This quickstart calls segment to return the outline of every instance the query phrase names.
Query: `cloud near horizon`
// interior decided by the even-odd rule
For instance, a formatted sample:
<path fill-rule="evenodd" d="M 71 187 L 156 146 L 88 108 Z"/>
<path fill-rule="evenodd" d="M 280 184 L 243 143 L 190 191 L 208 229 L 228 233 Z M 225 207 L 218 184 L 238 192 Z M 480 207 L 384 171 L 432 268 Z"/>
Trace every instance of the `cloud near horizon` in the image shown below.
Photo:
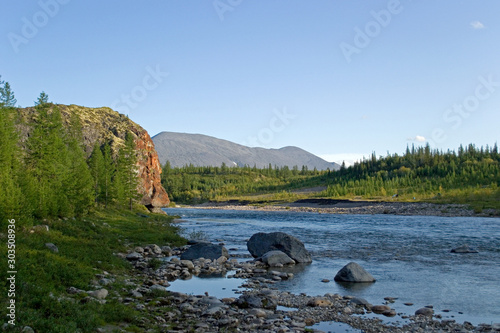
<path fill-rule="evenodd" d="M 476 30 L 480 29 L 484 29 L 485 27 L 483 23 L 479 21 L 472 21 L 470 24 L 471 27 Z"/>
<path fill-rule="evenodd" d="M 417 136 L 408 138 L 407 141 L 426 142 L 426 138 L 422 136 L 418 135 Z"/>

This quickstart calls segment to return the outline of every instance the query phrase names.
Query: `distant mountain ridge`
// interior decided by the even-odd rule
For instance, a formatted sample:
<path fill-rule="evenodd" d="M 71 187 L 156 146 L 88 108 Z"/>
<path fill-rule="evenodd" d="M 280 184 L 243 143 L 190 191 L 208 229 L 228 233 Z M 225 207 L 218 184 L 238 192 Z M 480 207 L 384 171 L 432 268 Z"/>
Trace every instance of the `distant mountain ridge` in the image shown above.
<path fill-rule="evenodd" d="M 290 146 L 277 149 L 255 148 L 238 144 L 206 135 L 170 132 L 161 132 L 152 138 L 161 163 L 163 164 L 168 160 L 173 167 L 180 167 L 191 164 L 198 166 L 220 166 L 223 162 L 228 166 L 256 166 L 260 168 L 268 167 L 269 164 L 282 167 L 287 166 L 291 168 L 295 166 L 301 167 L 306 166 L 311 170 L 315 168 L 319 170 L 338 170 L 341 166 L 336 163 L 326 161 L 317 156 L 297 147 Z"/>

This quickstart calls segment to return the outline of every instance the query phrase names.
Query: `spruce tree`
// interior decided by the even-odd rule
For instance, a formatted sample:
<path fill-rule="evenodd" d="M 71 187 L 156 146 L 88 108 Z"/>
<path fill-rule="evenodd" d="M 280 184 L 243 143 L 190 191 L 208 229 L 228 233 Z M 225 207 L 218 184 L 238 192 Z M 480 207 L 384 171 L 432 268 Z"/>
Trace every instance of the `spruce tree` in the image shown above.
<path fill-rule="evenodd" d="M 124 145 L 118 153 L 116 172 L 113 183 L 114 183 L 114 192 L 116 195 L 116 199 L 119 205 L 124 207 L 127 206 L 131 211 L 133 207 L 133 202 L 139 198 L 139 195 L 137 189 L 138 184 L 137 165 L 137 156 L 136 154 L 134 136 L 129 132 L 126 133 Z"/>
<path fill-rule="evenodd" d="M 79 217 L 87 212 L 93 201 L 92 177 L 88 166 L 86 162 L 85 153 L 83 143 L 83 137 L 81 125 L 79 117 L 74 112 L 71 116 L 69 128 L 67 136 L 68 148 L 68 174 L 69 178 L 66 179 L 65 185 L 67 198 L 72 207 L 73 212 Z"/>
<path fill-rule="evenodd" d="M 102 203 L 103 199 L 102 195 L 105 181 L 104 178 L 104 159 L 99 142 L 96 142 L 93 149 L 92 153 L 88 161 L 89 166 L 92 178 L 93 178 L 93 184 L 92 182 L 94 202 L 98 204 Z"/>
<path fill-rule="evenodd" d="M 112 181 L 116 171 L 115 164 L 112 157 L 110 145 L 106 142 L 102 148 L 103 161 L 103 165 L 102 184 L 100 191 L 100 196 L 102 199 L 106 209 L 113 198 L 113 185 Z"/>
<path fill-rule="evenodd" d="M 16 131 L 14 118 L 15 112 L 14 106 L 15 102 L 14 96 L 7 82 L 0 81 L 0 190 L 0 218 L 3 224 L 6 219 L 20 218 L 22 203 L 22 195 L 19 183 L 19 179 L 21 175 L 20 157 L 21 153 L 18 144 L 19 139 Z"/>
<path fill-rule="evenodd" d="M 68 189 L 65 186 L 70 178 L 69 167 L 69 155 L 68 148 L 65 143 L 65 133 L 60 112 L 57 107 L 51 109 L 51 104 L 47 103 L 48 97 L 43 93 L 39 97 L 39 102 L 36 107 L 37 113 L 37 118 L 27 142 L 26 162 L 27 176 L 31 178 L 26 182 L 30 188 L 28 191 L 30 199 L 33 203 L 35 216 L 41 218 L 49 216 L 67 216 L 71 214 L 72 210 L 66 194 Z"/>

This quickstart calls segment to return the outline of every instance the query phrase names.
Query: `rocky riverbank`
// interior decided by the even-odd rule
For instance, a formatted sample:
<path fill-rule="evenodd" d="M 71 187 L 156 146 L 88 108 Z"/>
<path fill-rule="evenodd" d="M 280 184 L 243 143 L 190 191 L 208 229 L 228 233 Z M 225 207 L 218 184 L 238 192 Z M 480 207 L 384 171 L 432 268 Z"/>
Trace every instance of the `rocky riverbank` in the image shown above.
<path fill-rule="evenodd" d="M 441 216 L 456 217 L 470 217 L 474 216 L 481 217 L 486 217 L 499 216 L 500 212 L 493 210 L 484 210 L 480 212 L 476 212 L 467 205 L 459 204 L 440 204 L 417 202 L 381 202 L 361 201 L 318 199 L 312 199 L 310 200 L 301 200 L 294 202 L 283 204 L 279 204 L 251 205 L 246 202 L 211 202 L 193 206 L 193 208 L 234 210 L 284 211 L 309 212 L 332 214 L 381 214 L 404 215 Z"/>
<path fill-rule="evenodd" d="M 68 289 L 69 294 L 89 294 L 80 301 L 94 301 L 101 302 L 114 301 L 128 304 L 140 313 L 140 328 L 146 332 L 289 332 L 322 331 L 314 330 L 314 323 L 329 321 L 345 323 L 356 329 L 367 332 L 491 332 L 500 331 L 500 324 L 474 326 L 469 323 L 460 324 L 452 320 L 443 320 L 429 308 L 420 309 L 413 315 L 404 315 L 396 313 L 390 306 L 393 300 L 388 297 L 386 304 L 372 305 L 363 299 L 346 295 L 330 294 L 315 296 L 302 294 L 298 295 L 276 290 L 272 286 L 278 281 L 293 279 L 293 274 L 280 272 L 266 266 L 263 262 L 256 260 L 241 261 L 235 258 L 220 257 L 216 259 L 205 259 L 181 260 L 180 258 L 191 246 L 186 246 L 173 249 L 167 246 L 161 247 L 153 244 L 142 247 L 137 247 L 129 253 L 120 253 L 116 255 L 132 263 L 133 268 L 128 276 L 112 276 L 108 274 L 100 274 L 96 276 L 95 290 L 86 292 L 73 288 Z M 189 295 L 170 290 L 170 282 L 180 279 L 190 279 L 193 275 L 204 276 L 226 276 L 233 279 L 241 279 L 241 286 L 232 297 L 219 299 L 206 293 L 199 295 Z M 99 328 L 98 332 L 125 332 L 130 324 L 122 323 L 116 326 L 109 325 Z M 393 325 L 385 323 L 380 319 L 385 317 L 401 316 L 405 324 Z M 363 318 L 359 315 L 378 313 L 376 318 Z"/>

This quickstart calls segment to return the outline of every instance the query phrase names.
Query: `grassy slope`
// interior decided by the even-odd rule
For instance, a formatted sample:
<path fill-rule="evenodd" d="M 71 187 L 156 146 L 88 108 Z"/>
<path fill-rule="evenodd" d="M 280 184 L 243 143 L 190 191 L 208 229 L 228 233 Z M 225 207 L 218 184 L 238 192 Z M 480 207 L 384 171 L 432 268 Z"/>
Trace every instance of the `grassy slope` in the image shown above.
<path fill-rule="evenodd" d="M 16 285 L 17 325 L 14 331 L 18 331 L 25 326 L 30 326 L 37 332 L 94 332 L 97 327 L 112 323 L 128 323 L 132 332 L 137 322 L 138 314 L 134 309 L 108 297 L 106 304 L 102 305 L 95 302 L 79 302 L 86 295 L 72 296 L 65 291 L 69 287 L 75 287 L 84 290 L 97 290 L 92 281 L 98 280 L 95 275 L 109 273 L 117 279 L 114 283 L 106 287 L 112 294 L 116 292 L 123 296 L 127 294 L 124 282 L 131 267 L 125 260 L 118 257 L 113 253 L 123 252 L 137 245 L 156 244 L 160 246 L 167 245 L 179 245 L 185 242 L 179 235 L 177 228 L 171 225 L 171 216 L 149 214 L 145 215 L 127 211 L 109 211 L 96 213 L 83 219 L 46 221 L 34 224 L 49 224 L 49 231 L 40 231 L 30 232 L 31 228 L 21 226 L 21 221 L 17 221 L 16 246 L 16 267 L 18 271 Z M 54 243 L 60 251 L 56 254 L 45 247 L 44 243 Z M 3 275 L 7 271 L 6 260 L 2 260 L 0 268 Z M 6 293 L 2 293 L 2 309 L 6 303 Z M 2 246 L 2 258 L 6 258 L 6 246 Z M 2 234 L 2 243 L 6 244 L 6 234 Z"/>

